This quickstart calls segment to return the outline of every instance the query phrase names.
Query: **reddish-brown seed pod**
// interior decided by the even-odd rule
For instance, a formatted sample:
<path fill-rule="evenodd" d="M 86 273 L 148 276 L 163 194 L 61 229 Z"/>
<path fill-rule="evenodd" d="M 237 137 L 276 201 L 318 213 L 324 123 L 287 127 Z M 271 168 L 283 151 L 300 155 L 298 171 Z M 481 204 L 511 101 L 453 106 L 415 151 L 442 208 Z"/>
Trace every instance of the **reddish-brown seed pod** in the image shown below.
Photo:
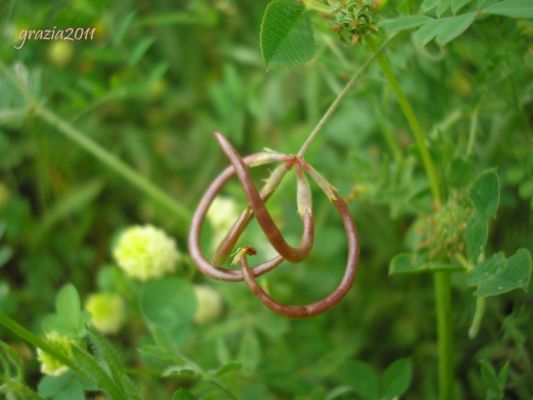
<path fill-rule="evenodd" d="M 281 315 L 292 318 L 303 318 L 317 315 L 336 305 L 346 294 L 352 286 L 357 270 L 359 259 L 359 246 L 356 228 L 345 201 L 337 194 L 333 201 L 342 219 L 348 241 L 348 253 L 347 262 L 344 275 L 340 283 L 334 291 L 324 298 L 316 302 L 309 304 L 300 306 L 281 304 L 273 299 L 260 287 L 251 271 L 247 261 L 247 255 L 254 253 L 246 252 L 242 252 L 240 256 L 240 263 L 245 282 L 260 301 L 273 311 Z"/>
<path fill-rule="evenodd" d="M 272 245 L 280 255 L 289 261 L 294 262 L 299 262 L 306 258 L 313 246 L 314 228 L 312 212 L 308 209 L 303 216 L 304 224 L 304 231 L 301 246 L 297 248 L 290 246 L 286 241 L 267 210 L 245 164 L 236 151 L 226 138 L 218 132 L 215 132 L 215 137 L 223 150 L 230 160 L 242 185 L 250 206 L 263 231 Z"/>
<path fill-rule="evenodd" d="M 304 162 L 301 156 L 287 156 L 280 153 L 257 153 L 242 159 L 226 138 L 219 133 L 215 133 L 216 138 L 232 165 L 228 167 L 214 179 L 203 196 L 194 214 L 189 235 L 189 250 L 191 257 L 201 271 L 206 275 L 217 279 L 229 281 L 239 281 L 244 279 L 251 290 L 267 307 L 279 314 L 293 318 L 303 318 L 319 314 L 332 307 L 344 297 L 353 283 L 359 262 L 359 246 L 356 228 L 345 201 L 339 195 L 335 188 L 310 165 Z M 321 300 L 307 305 L 297 306 L 278 303 L 267 294 L 257 283 L 255 277 L 273 269 L 284 260 L 298 262 L 306 258 L 313 245 L 314 231 L 311 192 L 305 173 L 310 176 L 337 208 L 343 222 L 348 241 L 348 255 L 345 271 L 340 283 L 333 292 Z M 255 254 L 255 249 L 249 245 L 241 249 L 235 259 L 241 266 L 240 270 L 223 269 L 207 261 L 202 252 L 199 243 L 201 228 L 211 203 L 228 180 L 236 175 L 239 180 L 249 202 L 249 209 L 243 211 L 215 252 L 213 257 L 214 261 L 226 259 L 252 217 L 256 217 L 266 237 L 280 255 L 251 269 L 246 256 Z M 300 246 L 295 248 L 288 245 L 266 208 L 264 203 L 275 190 L 286 172 L 296 164 L 298 212 L 303 219 L 304 225 Z M 259 194 L 247 168 L 265 164 L 270 162 L 283 162 L 274 171 Z"/>
<path fill-rule="evenodd" d="M 211 204 L 221 189 L 235 174 L 234 166 L 228 166 L 215 178 L 206 191 L 201 199 L 193 216 L 189 233 L 188 242 L 188 247 L 190 256 L 202 273 L 213 278 L 226 281 L 242 281 L 243 278 L 241 270 L 232 270 L 221 268 L 210 263 L 206 258 L 200 248 L 200 239 L 201 229 L 207 213 Z M 253 275 L 258 276 L 273 269 L 283 261 L 283 257 L 278 256 L 260 265 L 256 266 L 253 270 Z M 257 163 L 263 153 L 257 153 L 244 158 L 243 162 L 248 165 L 253 166 L 262 165 Z M 267 163 L 267 160 L 261 164 Z"/>
<path fill-rule="evenodd" d="M 253 217 L 253 213 L 251 208 L 249 205 L 239 216 L 215 250 L 211 259 L 211 263 L 214 265 L 221 265 L 231 253 L 240 237 Z M 264 185 L 260 193 L 261 199 L 265 203 L 274 192 L 289 169 L 285 162 L 275 168 L 269 176 Z"/>

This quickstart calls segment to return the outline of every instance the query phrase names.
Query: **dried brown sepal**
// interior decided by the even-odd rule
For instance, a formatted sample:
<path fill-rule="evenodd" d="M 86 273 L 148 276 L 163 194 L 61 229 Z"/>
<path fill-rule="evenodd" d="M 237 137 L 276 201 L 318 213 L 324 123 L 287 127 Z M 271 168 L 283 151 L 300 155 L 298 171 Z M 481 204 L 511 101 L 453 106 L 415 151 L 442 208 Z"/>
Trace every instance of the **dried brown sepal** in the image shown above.
<path fill-rule="evenodd" d="M 299 215 L 303 218 L 306 213 L 312 214 L 312 199 L 311 190 L 308 182 L 306 177 L 301 168 L 296 168 L 297 186 L 297 203 L 298 211 Z"/>

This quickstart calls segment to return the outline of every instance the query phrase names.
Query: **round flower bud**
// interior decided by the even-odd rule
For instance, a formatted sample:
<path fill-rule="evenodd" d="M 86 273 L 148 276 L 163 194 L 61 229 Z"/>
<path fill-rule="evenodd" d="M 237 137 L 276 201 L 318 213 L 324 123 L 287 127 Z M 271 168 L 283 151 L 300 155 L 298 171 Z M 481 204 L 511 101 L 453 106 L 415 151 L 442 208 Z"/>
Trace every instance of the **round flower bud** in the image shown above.
<path fill-rule="evenodd" d="M 194 321 L 198 324 L 204 324 L 219 318 L 222 312 L 223 304 L 223 300 L 219 292 L 211 286 L 203 285 L 194 285 L 194 287 L 197 303 L 196 311 L 194 317 Z"/>
<path fill-rule="evenodd" d="M 10 193 L 8 188 L 4 183 L 0 182 L 0 209 L 1 209 L 5 206 L 6 206 L 9 201 L 10 197 Z"/>
<path fill-rule="evenodd" d="M 120 237 L 114 249 L 113 254 L 120 268 L 124 270 L 127 275 L 142 281 L 163 276 L 174 271 L 176 263 L 179 258 L 179 253 L 176 247 L 174 240 L 165 234 L 165 232 L 150 225 L 145 226 L 133 226 L 124 231 Z"/>
<path fill-rule="evenodd" d="M 114 334 L 118 332 L 124 324 L 125 316 L 124 304 L 121 297 L 115 294 L 103 293 L 97 293 L 89 296 L 86 302 L 85 309 L 90 313 L 91 317 L 90 322 L 95 329 L 104 334 Z"/>
<path fill-rule="evenodd" d="M 48 54 L 49 59 L 52 64 L 59 68 L 64 68 L 69 64 L 72 59 L 74 51 L 73 45 L 67 41 L 63 41 L 55 40 L 49 45 Z"/>
<path fill-rule="evenodd" d="M 235 201 L 230 198 L 225 197 L 221 196 L 217 196 L 211 205 L 211 206 L 207 215 L 207 218 L 215 229 L 219 228 L 230 227 L 234 223 L 238 216 L 237 207 Z"/>
<path fill-rule="evenodd" d="M 44 374 L 54 376 L 59 376 L 65 373 L 69 368 L 59 361 L 44 351 L 39 348 L 37 350 L 37 358 L 41 365 L 40 371 Z M 46 341 L 52 345 L 56 349 L 71 359 L 72 356 L 72 339 L 62 335 L 57 332 L 53 331 L 46 334 Z"/>

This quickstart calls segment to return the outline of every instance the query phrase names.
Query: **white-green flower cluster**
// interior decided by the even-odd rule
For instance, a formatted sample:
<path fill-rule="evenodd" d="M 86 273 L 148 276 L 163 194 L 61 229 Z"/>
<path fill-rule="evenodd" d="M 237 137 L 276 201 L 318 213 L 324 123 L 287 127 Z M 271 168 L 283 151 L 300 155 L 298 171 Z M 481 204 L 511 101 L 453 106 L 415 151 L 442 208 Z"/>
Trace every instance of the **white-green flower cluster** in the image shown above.
<path fill-rule="evenodd" d="M 195 285 L 194 287 L 197 303 L 196 311 L 194 317 L 194 321 L 198 324 L 204 324 L 219 318 L 223 309 L 223 300 L 219 292 L 211 286 L 203 285 Z"/>
<path fill-rule="evenodd" d="M 44 351 L 39 348 L 37 350 L 37 358 L 41 365 L 40 371 L 44 374 L 54 376 L 59 376 L 65 373 L 69 368 L 61 362 Z M 58 332 L 53 331 L 46 334 L 45 338 L 47 342 L 57 350 L 70 359 L 72 356 L 72 339 L 58 333 Z"/>
<path fill-rule="evenodd" d="M 222 196 L 217 196 L 211 205 L 207 215 L 208 220 L 212 226 L 214 231 L 213 246 L 218 246 L 239 215 L 236 202 L 230 198 Z"/>
<path fill-rule="evenodd" d="M 124 231 L 118 240 L 113 252 L 116 261 L 121 269 L 129 276 L 142 281 L 163 276 L 174 271 L 175 267 L 180 255 L 173 239 L 171 238 L 163 231 L 150 225 L 144 226 L 134 226 L 129 228 Z"/>
<path fill-rule="evenodd" d="M 108 293 L 95 293 L 88 297 L 84 308 L 89 312 L 91 317 L 90 322 L 95 329 L 104 334 L 116 334 L 122 327 L 125 320 L 125 313 L 124 304 L 121 297 L 119 295 Z"/>

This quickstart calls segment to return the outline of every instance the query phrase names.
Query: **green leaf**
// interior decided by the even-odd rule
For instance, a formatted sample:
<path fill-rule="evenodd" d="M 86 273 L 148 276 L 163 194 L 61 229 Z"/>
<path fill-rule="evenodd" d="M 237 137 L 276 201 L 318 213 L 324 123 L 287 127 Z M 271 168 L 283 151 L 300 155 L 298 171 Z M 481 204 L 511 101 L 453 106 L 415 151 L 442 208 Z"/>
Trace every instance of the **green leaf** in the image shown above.
<path fill-rule="evenodd" d="M 463 188 L 470 183 L 474 176 L 475 166 L 470 162 L 461 158 L 454 158 L 450 164 L 448 170 L 448 182 L 453 188 L 459 189 Z"/>
<path fill-rule="evenodd" d="M 302 3 L 291 0 L 275 0 L 269 4 L 265 12 L 261 26 L 260 39 L 262 55 L 268 68 L 283 68 L 292 67 L 303 64 L 312 58 L 316 49 L 312 26 L 308 13 L 305 7 Z"/>
<path fill-rule="evenodd" d="M 422 4 L 421 5 L 421 9 L 424 13 L 425 12 L 429 11 L 434 8 L 439 4 L 439 0 L 423 0 Z"/>
<path fill-rule="evenodd" d="M 486 399 L 504 399 L 504 394 L 505 386 L 507 378 L 507 374 L 509 366 L 509 362 L 507 361 L 497 375 L 495 368 L 489 361 L 483 359 L 480 360 L 481 368 L 481 378 L 485 388 Z"/>
<path fill-rule="evenodd" d="M 221 376 L 229 372 L 239 370 L 242 368 L 242 363 L 237 361 L 230 361 L 218 369 L 217 369 L 215 373 L 217 376 Z"/>
<path fill-rule="evenodd" d="M 469 13 L 458 16 L 443 19 L 440 25 L 439 31 L 436 37 L 436 43 L 442 46 L 446 44 L 456 38 L 464 32 L 474 21 L 475 17 L 475 13 Z"/>
<path fill-rule="evenodd" d="M 141 302 L 142 310 L 147 320 L 152 323 L 168 330 L 174 330 L 175 328 L 184 327 L 192 324 L 193 318 L 196 308 L 196 297 L 192 286 L 188 281 L 178 278 L 163 278 L 165 279 L 152 280 L 146 283 L 141 294 Z"/>
<path fill-rule="evenodd" d="M 195 398 L 192 394 L 192 393 L 185 389 L 181 388 L 182 389 L 178 389 L 173 395 L 171 399 L 172 400 L 195 400 Z"/>
<path fill-rule="evenodd" d="M 85 398 L 83 387 L 82 383 L 79 380 L 73 373 L 67 371 L 67 373 L 58 377 L 46 376 L 41 380 L 38 386 L 38 393 L 43 396 L 47 397 L 51 397 L 55 400 L 84 400 Z"/>
<path fill-rule="evenodd" d="M 412 15 L 391 19 L 381 20 L 378 24 L 379 27 L 391 32 L 401 31 L 410 29 L 418 27 L 434 20 L 433 18 L 427 16 L 421 15 Z"/>
<path fill-rule="evenodd" d="M 175 376 L 179 376 L 194 377 L 198 376 L 198 371 L 195 370 L 195 369 L 188 365 L 174 365 L 176 366 L 171 366 L 167 368 L 162 372 L 162 376 L 164 377 Z"/>
<path fill-rule="evenodd" d="M 13 251 L 11 247 L 6 247 L 1 247 L 0 250 L 0 268 L 4 266 L 11 258 L 13 254 Z"/>
<path fill-rule="evenodd" d="M 115 348 L 101 335 L 95 331 L 89 331 L 89 337 L 94 347 L 95 354 L 106 367 L 115 383 L 127 394 L 128 399 L 133 400 L 140 400 L 139 392 L 130 378 L 126 374 L 124 368 L 124 364 L 117 353 Z"/>
<path fill-rule="evenodd" d="M 67 284 L 60 290 L 56 298 L 56 307 L 57 313 L 63 317 L 74 325 L 78 325 L 77 324 L 81 316 L 81 305 L 79 296 L 77 291 L 73 284 Z"/>
<path fill-rule="evenodd" d="M 407 358 L 403 358 L 395 361 L 387 367 L 382 376 L 381 381 L 381 397 L 392 398 L 402 395 L 407 390 L 411 382 L 412 376 L 412 361 Z"/>
<path fill-rule="evenodd" d="M 377 374 L 371 366 L 361 361 L 350 361 L 346 367 L 351 378 L 351 386 L 356 393 L 365 399 L 377 399 L 379 396 L 379 378 Z"/>
<path fill-rule="evenodd" d="M 133 50 L 129 56 L 128 63 L 130 66 L 134 66 L 139 63 L 142 58 L 155 41 L 155 39 L 151 37 L 146 37 L 141 40 Z"/>
<path fill-rule="evenodd" d="M 457 266 L 437 261 L 430 261 L 425 254 L 411 253 L 401 253 L 392 258 L 389 268 L 389 275 L 400 274 L 409 274 L 441 270 L 456 270 L 461 269 Z"/>
<path fill-rule="evenodd" d="M 450 7 L 450 0 L 440 0 L 438 5 L 436 14 L 438 18 L 439 17 Z"/>
<path fill-rule="evenodd" d="M 488 258 L 480 263 L 475 265 L 467 274 L 467 285 L 472 286 L 477 286 L 481 284 L 485 281 L 489 279 L 494 275 L 499 273 L 506 268 L 506 260 L 503 252 L 499 252 Z"/>
<path fill-rule="evenodd" d="M 515 254 L 506 260 L 502 253 L 498 253 L 490 258 L 476 265 L 467 275 L 467 283 L 472 286 L 479 286 L 475 294 L 479 297 L 493 296 L 505 293 L 520 288 L 526 291 L 528 287 L 531 274 L 532 264 L 531 254 L 528 250 L 521 248 Z"/>
<path fill-rule="evenodd" d="M 437 19 L 426 23 L 417 30 L 413 36 L 414 39 L 417 44 L 423 47 L 433 39 L 434 39 L 440 30 L 440 24 L 442 23 L 442 19 Z"/>
<path fill-rule="evenodd" d="M 242 364 L 242 368 L 243 372 L 247 373 L 254 372 L 257 368 L 259 364 L 261 357 L 261 351 L 259 341 L 253 329 L 249 329 L 244 332 L 242 339 L 239 352 L 238 359 Z"/>
<path fill-rule="evenodd" d="M 489 14 L 505 16 L 513 18 L 519 18 L 524 19 L 529 18 L 533 18 L 533 2 L 530 0 L 508 0 L 500 2 L 491 5 L 484 9 L 485 13 Z"/>
<path fill-rule="evenodd" d="M 469 193 L 472 202 L 476 210 L 487 219 L 494 217 L 499 204 L 500 188 L 499 180 L 495 170 L 491 169 L 480 174 L 472 186 Z"/>
<path fill-rule="evenodd" d="M 77 330 L 73 328 L 73 326 L 61 316 L 57 314 L 53 314 L 45 317 L 42 321 L 41 325 L 44 332 L 50 332 L 55 331 L 63 335 L 70 337 L 77 337 Z"/>
<path fill-rule="evenodd" d="M 72 284 L 66 284 L 59 292 L 56 298 L 56 308 L 57 314 L 50 315 L 43 320 L 43 329 L 46 331 L 50 331 L 54 330 L 71 337 L 84 337 L 86 334 L 86 330 L 85 325 L 89 317 L 87 313 L 81 310 L 80 298 L 76 289 Z"/>
<path fill-rule="evenodd" d="M 454 14 L 466 5 L 472 1 L 473 0 L 451 0 L 451 5 L 452 11 Z"/>
<path fill-rule="evenodd" d="M 488 235 L 488 222 L 485 217 L 477 212 L 474 212 L 469 219 L 465 233 L 466 250 L 467 250 L 468 259 L 473 262 L 477 262 L 479 256 L 482 252 L 486 244 Z"/>
<path fill-rule="evenodd" d="M 92 204 L 97 197 L 101 192 L 103 188 L 102 182 L 98 180 L 94 180 L 74 188 L 73 188 L 64 196 L 45 212 L 33 235 L 35 241 L 39 241 L 55 225 L 62 220 L 87 207 Z"/>

